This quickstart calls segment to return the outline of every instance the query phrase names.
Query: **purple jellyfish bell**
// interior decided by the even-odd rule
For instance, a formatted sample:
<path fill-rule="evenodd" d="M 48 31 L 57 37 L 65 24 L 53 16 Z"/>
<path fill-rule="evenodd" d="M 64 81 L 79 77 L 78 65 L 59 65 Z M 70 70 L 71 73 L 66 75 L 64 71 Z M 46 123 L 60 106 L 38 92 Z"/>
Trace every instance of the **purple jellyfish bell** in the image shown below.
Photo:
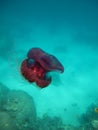
<path fill-rule="evenodd" d="M 62 73 L 64 72 L 64 68 L 62 64 L 60 62 L 56 57 L 52 55 L 47 53 L 41 49 L 39 48 L 33 48 L 31 49 L 30 49 L 27 55 L 28 58 L 31 59 L 32 59 L 37 62 L 47 71 L 58 71 Z"/>

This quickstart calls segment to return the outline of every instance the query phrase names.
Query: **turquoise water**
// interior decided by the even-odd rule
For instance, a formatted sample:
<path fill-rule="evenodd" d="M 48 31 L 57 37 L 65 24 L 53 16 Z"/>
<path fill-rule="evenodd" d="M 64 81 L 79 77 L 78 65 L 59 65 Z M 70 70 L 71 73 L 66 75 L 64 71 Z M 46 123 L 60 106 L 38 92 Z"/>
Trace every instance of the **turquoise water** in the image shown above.
<path fill-rule="evenodd" d="M 53 125 L 51 123 L 46 125 L 46 127 L 41 126 L 36 128 L 38 130 L 67 130 L 66 126 L 70 124 L 70 127 L 76 126 L 80 130 L 82 130 L 81 126 L 87 130 L 95 128 L 96 130 L 98 130 L 98 127 L 96 128 L 93 126 L 92 122 L 96 120 L 98 124 L 98 113 L 93 110 L 98 107 L 98 12 L 98 1 L 96 0 L 61 0 L 13 0 L 5 0 L 0 2 L 0 65 L 0 83 L 12 90 L 19 90 L 27 92 L 34 100 L 35 105 L 36 109 L 37 117 L 42 119 L 44 114 L 48 115 L 50 120 L 56 116 L 63 120 L 64 126 L 62 129 L 54 127 L 49 128 L 49 125 Z M 29 49 L 34 47 L 38 47 L 42 49 L 48 53 L 56 56 L 63 65 L 65 69 L 63 74 L 56 72 L 52 72 L 52 81 L 50 85 L 45 88 L 41 89 L 34 83 L 30 83 L 24 79 L 20 72 L 20 67 L 21 63 L 26 57 L 26 55 Z M 23 130 L 31 130 L 29 127 Z"/>

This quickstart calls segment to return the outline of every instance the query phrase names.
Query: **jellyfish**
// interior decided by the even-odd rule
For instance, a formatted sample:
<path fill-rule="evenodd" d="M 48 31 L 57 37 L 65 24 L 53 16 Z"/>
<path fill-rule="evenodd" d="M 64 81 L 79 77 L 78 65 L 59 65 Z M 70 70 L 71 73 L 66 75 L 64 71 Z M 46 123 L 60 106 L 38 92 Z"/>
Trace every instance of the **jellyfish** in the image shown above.
<path fill-rule="evenodd" d="M 41 49 L 39 48 L 32 48 L 28 51 L 27 56 L 27 58 L 22 61 L 20 69 L 21 71 L 21 73 L 25 78 L 26 79 L 30 82 L 34 82 L 41 88 L 47 87 L 51 82 L 52 80 L 52 76 L 49 75 L 49 72 L 56 71 L 61 72 L 59 73 L 63 73 L 64 72 L 64 68 L 62 64 L 60 62 L 56 57 L 52 55 L 47 53 Z"/>

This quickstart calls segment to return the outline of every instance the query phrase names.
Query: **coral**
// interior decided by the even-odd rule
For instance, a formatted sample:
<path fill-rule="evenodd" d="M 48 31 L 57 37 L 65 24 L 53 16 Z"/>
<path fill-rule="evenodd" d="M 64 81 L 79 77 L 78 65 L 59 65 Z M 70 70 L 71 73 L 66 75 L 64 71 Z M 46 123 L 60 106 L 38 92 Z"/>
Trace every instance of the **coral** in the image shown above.
<path fill-rule="evenodd" d="M 0 111 L 0 130 L 18 130 L 16 126 L 14 121 L 13 120 L 7 112 Z"/>
<path fill-rule="evenodd" d="M 79 128 L 77 128 L 71 125 L 65 125 L 64 130 L 79 130 Z"/>
<path fill-rule="evenodd" d="M 95 107 L 96 109 L 98 105 L 96 104 L 92 104 L 88 107 L 86 112 L 80 116 L 80 126 L 76 127 L 71 125 L 64 124 L 61 118 L 59 117 L 50 117 L 47 112 L 46 114 L 45 114 L 41 117 L 37 117 L 35 105 L 32 97 L 25 92 L 24 91 L 16 90 L 11 90 L 7 88 L 7 87 L 0 83 L 0 130 L 98 130 L 98 112 L 97 114 L 94 110 Z"/>
<path fill-rule="evenodd" d="M 17 125 L 20 130 L 22 129 L 23 130 L 28 130 L 28 129 L 30 130 L 29 126 L 30 127 L 32 128 L 34 124 L 34 123 L 36 120 L 36 111 L 34 102 L 32 97 L 27 94 L 27 93 L 23 91 L 19 91 L 13 90 L 9 92 L 5 100 L 5 106 L 4 104 L 3 109 L 7 111 L 15 121 Z"/>
<path fill-rule="evenodd" d="M 93 120 L 91 123 L 94 129 L 95 128 L 97 130 L 98 130 L 98 120 Z"/>
<path fill-rule="evenodd" d="M 96 112 L 95 111 L 95 107 L 96 109 L 98 105 L 95 103 L 96 104 L 92 104 L 89 106 L 88 107 L 85 113 L 82 114 L 79 119 L 80 124 L 83 126 L 84 130 L 90 129 L 91 130 L 96 129 L 94 128 L 96 124 L 96 120 L 98 120 L 98 113 Z"/>
<path fill-rule="evenodd" d="M 38 118 L 36 126 L 36 129 L 33 130 L 66 130 L 64 128 L 64 125 L 61 118 L 59 117 L 51 117 L 46 114 L 44 114 L 42 118 Z M 38 129 L 38 128 L 39 128 L 40 129 Z"/>
<path fill-rule="evenodd" d="M 98 107 L 97 106 L 96 104 L 91 104 L 90 107 L 89 105 L 86 111 L 86 112 L 81 115 L 79 120 L 80 124 L 87 124 L 91 122 L 93 120 L 97 120 L 98 118 L 98 114 L 93 110 Z"/>
<path fill-rule="evenodd" d="M 37 122 L 35 123 L 37 123 L 35 129 L 33 130 L 85 130 L 87 129 L 83 129 L 85 128 L 80 126 L 78 127 L 77 127 L 70 125 L 66 125 L 63 123 L 61 118 L 59 117 L 51 117 L 47 115 L 49 114 L 44 114 L 42 118 L 38 118 Z"/>

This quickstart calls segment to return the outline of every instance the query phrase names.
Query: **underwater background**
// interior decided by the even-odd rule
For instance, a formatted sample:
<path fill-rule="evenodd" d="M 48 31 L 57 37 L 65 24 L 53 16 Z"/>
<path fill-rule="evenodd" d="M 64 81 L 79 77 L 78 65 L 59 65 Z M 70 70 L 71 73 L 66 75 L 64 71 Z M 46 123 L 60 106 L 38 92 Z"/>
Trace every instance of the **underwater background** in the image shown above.
<path fill-rule="evenodd" d="M 0 130 L 65 130 L 98 130 L 98 1 L 96 0 L 1 0 L 0 3 Z M 34 47 L 38 47 L 48 53 L 53 55 L 58 58 L 64 67 L 64 73 L 52 72 L 52 81 L 50 85 L 42 89 L 34 83 L 30 83 L 21 75 L 20 70 L 21 63 L 26 57 L 28 50 Z"/>

